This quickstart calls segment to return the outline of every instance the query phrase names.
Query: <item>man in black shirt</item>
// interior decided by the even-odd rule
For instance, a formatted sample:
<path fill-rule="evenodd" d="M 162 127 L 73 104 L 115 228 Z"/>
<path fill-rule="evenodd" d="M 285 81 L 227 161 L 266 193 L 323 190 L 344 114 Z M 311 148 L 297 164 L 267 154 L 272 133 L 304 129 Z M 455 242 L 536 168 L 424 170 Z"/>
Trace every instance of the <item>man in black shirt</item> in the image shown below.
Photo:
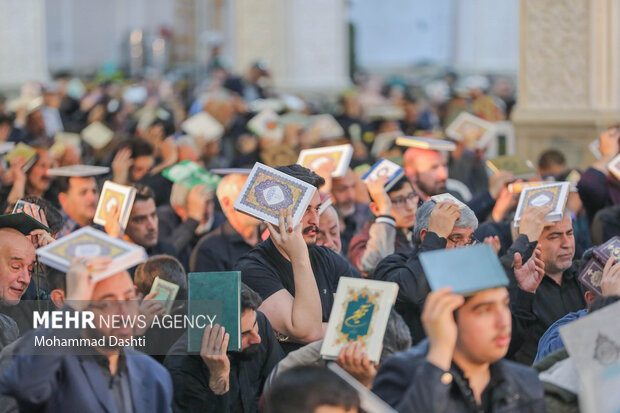
<path fill-rule="evenodd" d="M 272 369 L 283 357 L 283 353 L 277 341 L 274 333 L 265 315 L 257 310 L 261 301 L 259 295 L 242 283 L 241 298 L 242 313 L 241 318 L 241 352 L 226 352 L 229 336 L 217 323 L 213 328 L 207 327 L 204 332 L 200 355 L 187 355 L 187 334 L 183 335 L 171 349 L 163 363 L 171 374 L 174 390 L 174 412 L 252 413 L 258 411 L 258 402 L 264 383 Z"/>
<path fill-rule="evenodd" d="M 193 250 L 190 258 L 189 269 L 193 272 L 230 271 L 239 258 L 251 250 L 259 242 L 258 221 L 254 218 L 234 210 L 234 204 L 248 176 L 244 174 L 229 174 L 221 180 L 216 191 L 217 198 L 227 219 L 222 225 L 200 239 Z"/>
<path fill-rule="evenodd" d="M 538 232 L 539 236 L 535 233 L 528 235 L 529 242 L 517 243 L 513 244 L 515 252 L 519 252 L 526 260 L 537 241 L 542 250 L 542 258 L 544 262 L 545 275 L 537 289 L 532 308 L 536 319 L 523 344 L 514 356 L 515 360 L 530 365 L 534 360 L 537 351 L 538 341 L 547 329 L 556 321 L 571 312 L 577 311 L 586 307 L 586 302 L 584 297 L 585 289 L 578 279 L 579 261 L 573 262 L 575 243 L 570 213 L 565 212 L 562 220 L 551 225 Z"/>
<path fill-rule="evenodd" d="M 268 223 L 270 238 L 256 247 L 238 261 L 236 268 L 242 272 L 242 280 L 261 295 L 263 302 L 260 308 L 280 335 L 284 350 L 288 352 L 304 344 L 323 338 L 326 325 L 331 311 L 338 282 L 341 276 L 353 276 L 350 266 L 346 260 L 328 248 L 316 246 L 319 219 L 318 214 L 320 199 L 317 191 L 310 202 L 300 224 L 294 229 L 285 224 L 284 210 L 280 212 L 279 229 Z M 313 172 L 298 165 L 292 165 L 276 168 L 282 172 L 309 183 L 318 189 L 325 181 Z M 285 222 L 292 222 L 291 212 L 289 211 Z"/>

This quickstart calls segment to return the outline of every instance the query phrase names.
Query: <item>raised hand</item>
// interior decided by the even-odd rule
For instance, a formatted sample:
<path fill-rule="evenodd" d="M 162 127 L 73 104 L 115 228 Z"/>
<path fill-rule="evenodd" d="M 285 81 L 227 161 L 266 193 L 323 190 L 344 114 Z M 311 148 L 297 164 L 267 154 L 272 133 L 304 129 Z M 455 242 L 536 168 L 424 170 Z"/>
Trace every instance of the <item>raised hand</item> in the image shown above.
<path fill-rule="evenodd" d="M 610 257 L 606 263 L 604 268 L 601 283 L 602 296 L 620 295 L 620 264 L 615 262 L 615 258 Z"/>
<path fill-rule="evenodd" d="M 113 181 L 119 184 L 125 185 L 129 183 L 129 171 L 133 163 L 133 159 L 131 157 L 131 148 L 126 147 L 119 150 L 116 154 L 112 162 L 111 166 L 113 173 Z"/>
<path fill-rule="evenodd" d="M 439 237 L 446 238 L 450 235 L 454 227 L 455 222 L 460 218 L 460 212 L 457 205 L 451 202 L 445 201 L 447 202 L 441 202 L 436 205 L 430 215 L 428 227 L 428 231 L 436 233 Z"/>
<path fill-rule="evenodd" d="M 522 258 L 519 252 L 514 254 L 513 262 L 514 274 L 520 288 L 526 292 L 535 293 L 545 273 L 544 262 L 541 257 L 542 255 L 542 249 L 539 244 L 535 249 L 530 259 L 524 264 L 522 262 Z"/>
<path fill-rule="evenodd" d="M 100 271 L 104 270 L 113 261 L 108 257 L 94 257 L 90 258 L 77 258 L 73 259 L 70 267 L 66 275 L 66 302 L 78 311 L 85 309 L 89 304 L 96 283 L 92 279 L 91 272 Z"/>
<path fill-rule="evenodd" d="M 493 175 L 489 179 L 489 192 L 491 196 L 495 199 L 497 199 L 501 193 L 503 188 L 510 182 L 514 181 L 514 176 L 511 172 L 505 171 L 499 171 Z"/>
<path fill-rule="evenodd" d="M 336 363 L 345 370 L 366 387 L 370 388 L 377 373 L 377 366 L 368 359 L 368 353 L 362 350 L 362 344 L 359 342 L 354 342 L 342 348 L 338 356 Z"/>
<path fill-rule="evenodd" d="M 124 236 L 124 229 L 120 222 L 120 209 L 118 205 L 113 205 L 110 213 L 106 219 L 106 222 L 104 227 L 105 231 L 109 236 L 120 239 Z"/>
<path fill-rule="evenodd" d="M 390 199 L 385 189 L 385 185 L 388 180 L 388 176 L 382 176 L 368 183 L 367 182 L 368 191 L 372 200 L 377 206 L 379 215 L 389 215 L 391 211 L 392 204 Z"/>
<path fill-rule="evenodd" d="M 544 228 L 553 224 L 550 222 L 545 220 L 546 215 L 550 213 L 553 207 L 548 205 L 539 207 L 533 206 L 525 208 L 522 214 L 519 225 L 519 234 L 525 234 L 530 242 L 537 242 Z"/>
<path fill-rule="evenodd" d="M 463 305 L 465 301 L 463 296 L 452 293 L 450 287 L 445 287 L 433 292 L 429 293 L 426 300 L 421 318 L 425 331 L 429 340 L 429 351 L 427 355 L 427 360 L 436 366 L 446 371 L 450 369 L 452 359 L 457 339 L 458 330 L 453 314 L 456 309 Z"/>
<path fill-rule="evenodd" d="M 229 389 L 230 361 L 226 353 L 229 340 L 229 334 L 225 332 L 225 328 L 216 324 L 212 327 L 206 327 L 204 331 L 200 353 L 201 358 L 209 370 L 209 386 L 213 392 L 217 395 L 225 394 Z"/>
<path fill-rule="evenodd" d="M 205 206 L 211 196 L 206 186 L 207 185 L 195 185 L 189 192 L 187 200 L 187 217 L 191 218 L 200 223 L 204 220 L 204 216 Z"/>
<path fill-rule="evenodd" d="M 136 335 L 141 335 L 145 333 L 151 325 L 153 320 L 157 315 L 161 315 L 165 313 L 165 309 L 160 301 L 155 299 L 157 292 L 152 292 L 145 296 L 140 304 L 139 309 L 140 314 L 144 315 L 146 320 L 144 324 L 144 328 L 136 328 Z"/>
<path fill-rule="evenodd" d="M 294 229 L 291 225 L 293 221 L 292 216 L 292 209 L 290 208 L 287 210 L 281 210 L 279 214 L 279 226 L 277 227 L 267 222 L 265 222 L 269 230 L 271 239 L 278 248 L 285 252 L 291 261 L 301 254 L 308 254 L 307 250 L 307 246 L 303 238 L 301 222 Z"/>
<path fill-rule="evenodd" d="M 494 250 L 496 254 L 498 254 L 501 248 L 501 243 L 498 236 L 491 236 L 484 238 L 483 243 L 490 245 Z"/>

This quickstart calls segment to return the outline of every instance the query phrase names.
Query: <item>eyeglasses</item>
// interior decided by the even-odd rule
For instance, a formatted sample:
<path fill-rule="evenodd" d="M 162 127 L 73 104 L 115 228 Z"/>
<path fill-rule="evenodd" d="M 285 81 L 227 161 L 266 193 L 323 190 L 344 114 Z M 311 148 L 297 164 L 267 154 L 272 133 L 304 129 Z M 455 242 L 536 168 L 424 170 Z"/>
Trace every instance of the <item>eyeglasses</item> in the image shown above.
<path fill-rule="evenodd" d="M 446 239 L 449 241 L 457 247 L 469 246 L 474 245 L 479 243 L 479 241 L 474 237 L 473 236 L 468 239 L 466 239 L 463 237 L 456 235 L 452 235 L 454 236 L 450 236 Z"/>
<path fill-rule="evenodd" d="M 391 202 L 393 206 L 400 207 L 405 206 L 407 201 L 409 201 L 414 202 L 416 197 L 419 196 L 414 192 L 413 192 L 406 196 L 401 196 L 391 199 Z"/>

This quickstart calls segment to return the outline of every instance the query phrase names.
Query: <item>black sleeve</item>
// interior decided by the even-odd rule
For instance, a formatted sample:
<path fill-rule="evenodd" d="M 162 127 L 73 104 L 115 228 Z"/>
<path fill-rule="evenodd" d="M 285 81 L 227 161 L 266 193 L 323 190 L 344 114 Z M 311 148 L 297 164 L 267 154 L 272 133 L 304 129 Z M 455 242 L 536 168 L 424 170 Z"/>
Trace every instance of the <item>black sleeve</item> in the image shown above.
<path fill-rule="evenodd" d="M 514 289 L 518 287 L 518 284 L 514 275 L 513 264 L 514 254 L 518 252 L 522 258 L 522 263 L 525 264 L 530 259 L 537 244 L 537 242 L 530 242 L 527 236 L 521 233 L 500 259 L 500 261 L 510 281 L 509 289 L 514 293 Z M 511 293 L 512 300 L 515 297 Z"/>
<path fill-rule="evenodd" d="M 535 294 L 527 292 L 519 288 L 517 288 L 514 294 L 514 298 L 511 302 L 512 327 L 511 342 L 506 357 L 511 358 L 521 347 L 529 334 L 529 329 L 533 326 L 537 319 L 532 307 L 535 296 Z"/>
<path fill-rule="evenodd" d="M 278 341 L 269 321 L 265 315 L 259 311 L 257 311 L 257 316 L 260 320 L 259 327 L 259 331 L 261 331 L 261 338 L 265 345 L 267 352 L 264 363 L 261 367 L 261 390 L 270 374 L 275 367 L 285 356 L 281 346 Z"/>
<path fill-rule="evenodd" d="M 488 190 L 483 192 L 476 196 L 467 203 L 467 205 L 474 213 L 478 219 L 479 222 L 482 222 L 486 220 L 493 209 L 495 205 L 495 199 L 493 199 Z"/>
<path fill-rule="evenodd" d="M 605 174 L 598 170 L 593 168 L 589 168 L 581 175 L 581 179 L 578 183 L 578 192 L 588 217 L 588 221 L 591 223 L 596 212 L 608 205 L 609 192 L 607 182 L 607 178 Z"/>
<path fill-rule="evenodd" d="M 226 257 L 221 248 L 217 248 L 211 240 L 206 240 L 203 242 L 199 242 L 192 252 L 189 264 L 189 268 L 191 272 L 199 272 L 228 271 L 232 270 L 232 264 L 227 262 Z"/>
<path fill-rule="evenodd" d="M 195 231 L 199 224 L 199 222 L 189 217 L 187 220 L 174 227 L 170 225 L 169 221 L 160 218 L 159 233 L 166 242 L 172 245 L 176 257 L 192 241 Z"/>

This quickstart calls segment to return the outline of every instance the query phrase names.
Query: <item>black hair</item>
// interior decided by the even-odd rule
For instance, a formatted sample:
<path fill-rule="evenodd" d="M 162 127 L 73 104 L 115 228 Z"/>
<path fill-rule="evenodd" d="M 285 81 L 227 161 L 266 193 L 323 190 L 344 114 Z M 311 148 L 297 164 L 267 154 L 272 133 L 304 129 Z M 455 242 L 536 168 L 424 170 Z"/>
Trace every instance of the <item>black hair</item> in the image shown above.
<path fill-rule="evenodd" d="M 610 296 L 601 296 L 595 299 L 590 306 L 588 313 L 592 313 L 593 312 L 601 309 L 607 306 L 615 303 L 619 301 L 620 301 L 620 296 L 614 295 Z"/>
<path fill-rule="evenodd" d="M 293 165 L 281 166 L 274 168 L 281 172 L 303 181 L 317 188 L 318 189 L 325 184 L 325 180 L 320 176 L 314 172 L 309 169 L 297 164 L 291 164 Z"/>
<path fill-rule="evenodd" d="M 136 189 L 136 193 L 134 202 L 141 201 L 145 201 L 149 199 L 155 199 L 155 196 L 153 190 L 148 186 L 144 184 L 140 183 L 137 183 L 133 185 Z"/>
<path fill-rule="evenodd" d="M 149 142 L 142 138 L 138 137 L 133 137 L 126 141 L 125 145 L 131 150 L 131 158 L 135 159 L 136 158 L 142 156 L 154 156 L 154 148 Z"/>
<path fill-rule="evenodd" d="M 315 366 L 299 366 L 284 372 L 276 378 L 265 396 L 264 413 L 287 413 L 291 412 L 304 413 L 314 413 L 318 407 L 323 406 L 345 407 L 347 410 L 360 407 L 360 400 L 356 390 L 333 372 L 326 368 Z"/>
<path fill-rule="evenodd" d="M 173 256 L 161 254 L 150 257 L 144 262 L 137 267 L 134 276 L 134 282 L 139 291 L 146 295 L 150 292 L 155 278 L 158 277 L 163 280 L 173 283 L 180 286 L 175 300 L 185 300 L 187 297 L 187 276 L 181 263 Z"/>
<path fill-rule="evenodd" d="M 47 281 L 50 292 L 53 290 L 58 289 L 66 292 L 66 273 L 55 269 L 51 267 L 47 267 Z"/>
<path fill-rule="evenodd" d="M 566 159 L 562 152 L 558 150 L 554 149 L 548 149 L 541 154 L 539 158 L 538 163 L 539 168 L 544 169 L 549 168 L 552 164 L 566 165 Z"/>
<path fill-rule="evenodd" d="M 262 300 L 258 293 L 257 293 L 248 286 L 242 282 L 241 287 L 241 308 L 242 312 L 247 310 L 251 310 L 256 311 L 261 304 Z"/>
<path fill-rule="evenodd" d="M 12 118 L 8 115 L 0 114 L 0 125 L 5 124 L 9 124 L 7 125 L 11 126 L 13 122 Z"/>
<path fill-rule="evenodd" d="M 395 182 L 393 186 L 387 191 L 388 194 L 401 190 L 405 184 L 407 184 L 413 188 L 413 185 L 412 185 L 410 180 L 405 176 L 403 176 Z"/>

